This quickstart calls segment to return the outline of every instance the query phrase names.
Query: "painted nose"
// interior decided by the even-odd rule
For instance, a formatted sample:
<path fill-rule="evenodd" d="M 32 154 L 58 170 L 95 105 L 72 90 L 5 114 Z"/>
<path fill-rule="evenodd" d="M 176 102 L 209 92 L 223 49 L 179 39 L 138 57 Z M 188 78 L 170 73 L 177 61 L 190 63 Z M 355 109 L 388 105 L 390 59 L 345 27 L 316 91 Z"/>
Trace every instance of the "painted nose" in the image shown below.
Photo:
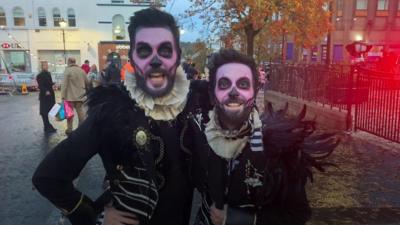
<path fill-rule="evenodd" d="M 233 87 L 229 93 L 229 96 L 232 98 L 240 96 L 239 95 L 239 93 L 235 87 Z"/>
<path fill-rule="evenodd" d="M 150 63 L 150 64 L 153 68 L 157 68 L 161 66 L 162 63 L 160 59 L 156 56 L 154 56 Z"/>

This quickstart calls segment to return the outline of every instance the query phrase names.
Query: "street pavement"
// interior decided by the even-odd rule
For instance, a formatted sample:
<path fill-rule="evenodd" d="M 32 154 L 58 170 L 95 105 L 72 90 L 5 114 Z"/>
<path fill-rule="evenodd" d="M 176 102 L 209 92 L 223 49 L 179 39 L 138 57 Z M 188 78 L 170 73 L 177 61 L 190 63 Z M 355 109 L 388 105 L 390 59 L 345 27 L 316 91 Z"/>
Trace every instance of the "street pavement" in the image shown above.
<path fill-rule="evenodd" d="M 52 124 L 59 130 L 56 134 L 44 135 L 42 122 L 39 112 L 39 103 L 37 93 L 31 93 L 27 96 L 0 96 L 0 208 L 0 225 L 57 225 L 60 218 L 60 212 L 55 208 L 36 191 L 32 188 L 31 178 L 36 167 L 43 158 L 57 143 L 66 138 L 64 131 L 66 127 L 66 122 L 59 122 L 52 120 Z M 101 192 L 102 181 L 104 174 L 99 157 L 95 156 L 88 164 L 82 172 L 76 183 L 78 187 L 90 196 L 94 198 Z"/>
<path fill-rule="evenodd" d="M 314 183 L 307 185 L 308 196 L 314 213 L 313 217 L 309 224 L 400 224 L 400 144 L 386 144 L 381 139 L 365 134 L 361 135 L 344 133 L 340 133 L 342 143 L 328 160 L 335 163 L 337 167 L 329 168 L 326 173 L 315 173 Z M 60 217 L 60 212 L 32 188 L 31 179 L 33 173 L 38 164 L 47 153 L 58 143 L 66 137 L 64 133 L 66 126 L 66 122 L 50 121 L 58 130 L 56 134 L 47 135 L 43 133 L 42 123 L 39 113 L 39 103 L 37 93 L 31 93 L 27 96 L 0 96 L 0 225 L 57 225 Z M 76 182 L 77 187 L 93 198 L 100 194 L 104 172 L 99 157 L 95 156 L 87 165 Z M 196 197 L 194 204 L 198 206 L 200 200 Z"/>

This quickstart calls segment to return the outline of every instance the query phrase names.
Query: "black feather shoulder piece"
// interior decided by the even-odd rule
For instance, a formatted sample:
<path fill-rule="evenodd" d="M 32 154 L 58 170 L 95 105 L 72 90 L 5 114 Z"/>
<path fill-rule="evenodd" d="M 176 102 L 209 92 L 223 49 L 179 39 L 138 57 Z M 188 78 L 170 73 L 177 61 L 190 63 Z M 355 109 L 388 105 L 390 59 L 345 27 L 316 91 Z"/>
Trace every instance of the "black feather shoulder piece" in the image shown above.
<path fill-rule="evenodd" d="M 304 181 L 308 178 L 313 182 L 312 169 L 313 167 L 320 171 L 324 172 L 324 166 L 334 165 L 325 161 L 325 160 L 334 150 L 340 141 L 334 133 L 325 133 L 315 134 L 316 121 L 312 120 L 304 120 L 306 113 L 306 105 L 296 117 L 292 118 L 287 115 L 288 107 L 287 103 L 284 109 L 274 111 L 270 102 L 261 116 L 263 126 L 263 140 L 265 152 L 269 161 L 278 163 L 285 168 L 284 172 L 295 178 L 301 178 L 300 180 Z"/>
<path fill-rule="evenodd" d="M 129 93 L 124 86 L 113 84 L 108 85 L 102 85 L 90 90 L 87 95 L 86 105 L 88 106 L 88 115 L 95 114 L 93 113 L 98 113 L 98 108 L 104 109 L 105 106 L 111 106 L 109 110 L 117 110 L 122 107 L 132 106 L 134 103 L 130 97 Z M 107 112 L 103 112 L 102 114 L 107 114 Z"/>
<path fill-rule="evenodd" d="M 87 94 L 86 104 L 88 107 L 88 115 L 94 122 L 95 129 L 104 137 L 110 138 L 125 139 L 127 134 L 131 132 L 133 120 L 137 120 L 142 113 L 138 113 L 135 111 L 141 110 L 136 105 L 135 101 L 131 99 L 129 92 L 121 85 L 108 85 L 106 86 L 100 86 L 93 89 Z"/>

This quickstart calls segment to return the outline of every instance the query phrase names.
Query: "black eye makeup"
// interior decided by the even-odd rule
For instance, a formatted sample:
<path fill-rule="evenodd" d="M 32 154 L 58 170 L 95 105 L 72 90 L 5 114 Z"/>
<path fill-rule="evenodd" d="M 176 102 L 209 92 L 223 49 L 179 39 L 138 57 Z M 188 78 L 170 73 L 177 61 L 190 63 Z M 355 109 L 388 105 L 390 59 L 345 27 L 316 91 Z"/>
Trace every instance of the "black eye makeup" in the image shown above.
<path fill-rule="evenodd" d="M 143 59 L 148 57 L 152 54 L 152 50 L 151 46 L 145 43 L 138 43 L 136 48 L 136 52 L 138 56 L 138 57 Z"/>
<path fill-rule="evenodd" d="M 246 76 L 245 78 L 241 78 L 236 82 L 236 86 L 241 89 L 249 89 L 251 86 L 250 81 Z"/>
<path fill-rule="evenodd" d="M 217 84 L 219 89 L 223 89 L 222 90 L 230 88 L 232 84 L 230 80 L 224 77 L 218 80 L 218 84 Z"/>
<path fill-rule="evenodd" d="M 173 53 L 173 48 L 171 43 L 169 42 L 164 42 L 166 43 L 162 43 L 158 49 L 158 55 L 160 55 L 162 57 L 167 58 L 171 58 Z"/>

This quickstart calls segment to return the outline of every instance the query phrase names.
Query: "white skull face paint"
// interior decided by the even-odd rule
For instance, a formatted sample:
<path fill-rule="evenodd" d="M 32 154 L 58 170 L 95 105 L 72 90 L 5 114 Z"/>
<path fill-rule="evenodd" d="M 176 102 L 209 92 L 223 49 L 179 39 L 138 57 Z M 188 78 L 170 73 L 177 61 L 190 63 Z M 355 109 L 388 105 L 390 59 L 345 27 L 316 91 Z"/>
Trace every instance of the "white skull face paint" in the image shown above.
<path fill-rule="evenodd" d="M 255 89 L 254 88 L 254 84 L 252 72 L 249 66 L 241 63 L 227 63 L 218 68 L 216 74 L 216 83 L 214 93 L 217 103 L 218 112 L 223 115 L 219 115 L 220 118 L 233 123 L 242 123 L 248 116 L 249 110 L 253 105 Z"/>
<path fill-rule="evenodd" d="M 251 70 L 247 65 L 239 63 L 229 63 L 223 65 L 219 67 L 216 73 L 216 84 L 214 93 L 219 104 L 223 104 L 227 110 L 239 110 L 246 106 L 253 99 L 254 95 L 254 91 L 253 78 Z"/>
<path fill-rule="evenodd" d="M 135 39 L 134 51 L 132 51 L 132 57 L 136 69 L 138 84 L 143 90 L 153 96 L 157 97 L 165 95 L 172 89 L 174 81 L 177 65 L 177 60 L 178 56 L 177 49 L 172 32 L 167 28 L 157 27 L 159 28 L 141 28 L 136 32 Z"/>

